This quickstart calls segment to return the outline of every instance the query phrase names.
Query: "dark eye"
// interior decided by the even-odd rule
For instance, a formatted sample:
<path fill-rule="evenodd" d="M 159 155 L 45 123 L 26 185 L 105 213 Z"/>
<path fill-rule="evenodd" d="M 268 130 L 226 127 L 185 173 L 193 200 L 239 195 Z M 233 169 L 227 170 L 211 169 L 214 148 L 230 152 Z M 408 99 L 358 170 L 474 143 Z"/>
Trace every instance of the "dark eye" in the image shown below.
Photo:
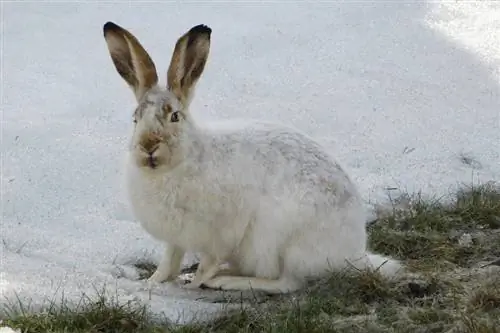
<path fill-rule="evenodd" d="M 175 113 L 174 111 L 171 115 L 171 122 L 178 122 L 179 120 L 179 114 L 177 113 L 179 113 L 177 110 Z"/>

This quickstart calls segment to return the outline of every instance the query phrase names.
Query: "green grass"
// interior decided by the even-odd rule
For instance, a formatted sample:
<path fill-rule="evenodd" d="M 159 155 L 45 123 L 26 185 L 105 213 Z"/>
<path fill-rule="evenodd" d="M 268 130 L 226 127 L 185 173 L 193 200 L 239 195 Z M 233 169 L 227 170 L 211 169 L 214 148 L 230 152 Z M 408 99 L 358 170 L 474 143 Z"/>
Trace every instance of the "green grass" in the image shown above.
<path fill-rule="evenodd" d="M 424 199 L 418 195 L 407 198 L 409 209 L 394 209 L 370 227 L 370 244 L 375 251 L 422 264 L 432 262 L 431 269 L 436 262 L 454 266 L 469 267 L 480 261 L 487 261 L 500 257 L 500 207 L 500 189 L 492 183 L 482 186 L 463 189 L 456 194 L 452 201 L 445 204 L 436 200 Z M 471 240 L 471 246 L 459 246 L 460 238 L 465 236 L 469 235 Z"/>
<path fill-rule="evenodd" d="M 97 300 L 85 299 L 78 307 L 52 306 L 40 315 L 26 311 L 16 315 L 13 311 L 3 320 L 10 326 L 20 328 L 25 332 L 77 332 L 86 333 L 109 332 L 164 332 L 181 333 L 216 332 L 288 332 L 293 333 L 340 332 L 361 332 L 368 333 L 403 332 L 500 333 L 500 262 L 496 262 L 500 256 L 500 188 L 493 184 L 462 189 L 449 201 L 424 198 L 419 195 L 407 195 L 394 201 L 393 206 L 381 211 L 377 220 L 369 226 L 369 246 L 374 251 L 401 259 L 408 266 L 408 272 L 397 279 L 387 280 L 374 271 L 356 272 L 349 271 L 332 273 L 329 278 L 312 283 L 302 292 L 280 297 L 271 297 L 264 303 L 256 302 L 228 313 L 208 323 L 178 327 L 165 322 L 154 321 L 146 309 L 136 304 L 121 305 L 100 295 Z M 145 279 L 156 267 L 146 261 L 136 264 Z M 406 202 L 403 209 L 397 202 Z"/>
<path fill-rule="evenodd" d="M 23 308 L 20 303 L 18 307 L 13 307 L 5 311 L 10 318 L 3 322 L 12 327 L 21 329 L 23 333 L 40 332 L 83 332 L 87 333 L 108 332 L 163 332 L 162 327 L 151 323 L 150 316 L 145 307 L 138 304 L 120 304 L 114 299 L 105 297 L 104 294 L 101 294 L 94 298 L 82 297 L 81 301 L 76 306 L 70 305 L 64 301 L 59 304 L 53 303 L 43 311 L 39 313 L 33 313 Z"/>

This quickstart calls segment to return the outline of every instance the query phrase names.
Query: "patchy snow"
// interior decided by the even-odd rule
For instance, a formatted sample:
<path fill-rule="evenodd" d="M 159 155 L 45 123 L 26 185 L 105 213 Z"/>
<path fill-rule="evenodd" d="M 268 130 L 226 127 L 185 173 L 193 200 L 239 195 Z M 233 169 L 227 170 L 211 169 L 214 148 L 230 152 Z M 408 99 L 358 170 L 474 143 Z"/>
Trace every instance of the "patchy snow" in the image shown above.
<path fill-rule="evenodd" d="M 122 300 L 137 299 L 151 305 L 154 311 L 180 323 L 219 310 L 219 305 L 198 300 L 202 292 L 182 290 L 174 284 L 166 284 L 149 291 L 146 283 L 140 280 L 132 262 L 151 255 L 157 261 L 162 249 L 129 214 L 123 195 L 122 162 L 131 128 L 131 113 L 136 104 L 132 93 L 115 71 L 102 36 L 102 25 L 110 19 L 132 31 L 149 51 L 163 77 L 176 39 L 192 26 L 203 22 L 213 28 L 211 56 L 192 106 L 193 113 L 204 121 L 245 117 L 282 121 L 321 139 L 349 171 L 368 202 L 385 200 L 387 187 L 443 195 L 461 183 L 500 180 L 500 3 L 491 1 L 420 2 L 358 1 L 337 3 L 239 3 L 207 2 L 191 4 L 128 2 L 124 4 L 2 2 L 2 156 L 1 185 L 2 205 L 0 285 L 1 302 L 30 299 L 34 308 L 63 295 L 66 299 L 78 301 L 83 291 L 91 294 L 105 286 Z"/>

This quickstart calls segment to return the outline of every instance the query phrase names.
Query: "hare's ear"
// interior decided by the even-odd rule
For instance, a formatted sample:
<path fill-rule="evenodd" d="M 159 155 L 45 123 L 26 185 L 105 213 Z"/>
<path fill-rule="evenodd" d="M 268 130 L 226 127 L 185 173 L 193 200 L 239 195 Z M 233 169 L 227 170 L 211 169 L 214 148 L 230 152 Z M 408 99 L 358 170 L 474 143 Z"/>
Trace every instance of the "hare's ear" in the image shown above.
<path fill-rule="evenodd" d="M 193 94 L 194 88 L 204 69 L 209 53 L 210 46 L 211 28 L 205 25 L 197 25 L 189 30 L 189 31 L 179 38 L 175 46 L 170 65 L 167 74 L 167 80 L 168 88 L 172 91 L 185 107 L 188 107 Z"/>
<path fill-rule="evenodd" d="M 152 60 L 146 51 L 135 37 L 129 32 L 123 28 L 111 22 L 107 22 L 103 27 L 104 36 L 113 62 L 118 72 L 133 90 L 138 101 L 142 98 L 145 93 L 158 82 L 158 78 L 155 66 Z"/>

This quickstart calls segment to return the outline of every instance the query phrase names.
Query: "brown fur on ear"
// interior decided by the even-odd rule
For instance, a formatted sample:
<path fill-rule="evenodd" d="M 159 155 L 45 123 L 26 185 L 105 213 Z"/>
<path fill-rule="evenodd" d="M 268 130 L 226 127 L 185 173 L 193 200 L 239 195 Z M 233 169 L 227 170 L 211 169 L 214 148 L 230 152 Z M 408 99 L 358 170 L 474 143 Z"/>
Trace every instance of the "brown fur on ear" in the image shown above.
<path fill-rule="evenodd" d="M 104 36 L 112 59 L 117 71 L 133 90 L 138 101 L 140 100 L 147 90 L 157 84 L 158 78 L 155 65 L 149 55 L 136 38 L 129 32 L 123 28 L 111 22 L 107 22 L 103 27 Z"/>
<path fill-rule="evenodd" d="M 173 53 L 171 62 L 167 74 L 167 79 L 168 87 L 184 105 L 186 108 L 189 103 L 191 98 L 192 90 L 200 77 L 204 69 L 209 53 L 210 46 L 211 28 L 205 25 L 198 25 L 190 29 L 190 30 L 178 39 Z"/>

